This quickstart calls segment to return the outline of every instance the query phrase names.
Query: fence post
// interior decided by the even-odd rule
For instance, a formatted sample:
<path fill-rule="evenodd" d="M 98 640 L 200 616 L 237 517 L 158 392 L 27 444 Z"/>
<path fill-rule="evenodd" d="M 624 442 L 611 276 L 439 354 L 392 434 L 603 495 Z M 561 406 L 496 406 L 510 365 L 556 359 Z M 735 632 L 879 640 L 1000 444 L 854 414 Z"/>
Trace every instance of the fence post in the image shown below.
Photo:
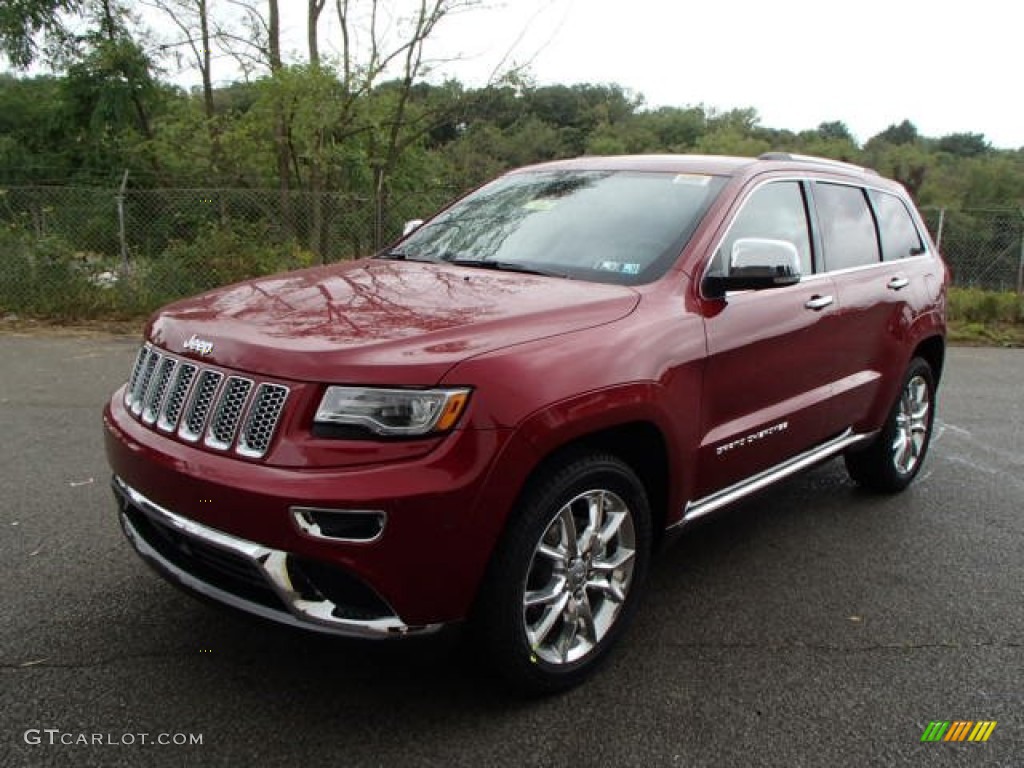
<path fill-rule="evenodd" d="M 942 249 L 942 242 L 944 229 L 945 209 L 944 207 L 939 210 L 939 219 L 937 227 L 936 240 L 935 244 L 938 251 L 941 253 Z"/>
<path fill-rule="evenodd" d="M 117 198 L 117 203 L 119 230 L 120 253 L 122 262 L 125 268 L 128 266 L 128 261 L 126 235 L 125 210 L 125 192 L 129 174 L 128 168 L 123 175 Z"/>
<path fill-rule="evenodd" d="M 375 208 L 374 221 L 373 250 L 375 251 L 381 248 L 383 244 L 384 214 L 384 171 L 383 166 L 378 164 L 374 169 L 376 178 L 375 191 Z"/>
<path fill-rule="evenodd" d="M 1017 281 L 1016 287 L 1018 295 L 1024 295 L 1024 209 L 1020 209 L 1020 214 L 1021 218 L 1020 225 L 1020 240 L 1019 259 Z"/>

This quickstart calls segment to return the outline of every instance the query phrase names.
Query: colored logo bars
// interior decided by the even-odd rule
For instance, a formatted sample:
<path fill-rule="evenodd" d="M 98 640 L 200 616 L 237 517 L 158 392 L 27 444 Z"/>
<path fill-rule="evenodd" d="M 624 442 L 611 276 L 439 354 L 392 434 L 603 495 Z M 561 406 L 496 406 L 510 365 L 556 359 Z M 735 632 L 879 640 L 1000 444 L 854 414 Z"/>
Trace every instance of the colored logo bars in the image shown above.
<path fill-rule="evenodd" d="M 997 721 L 931 721 L 921 736 L 921 742 L 937 742 L 941 741 L 950 742 L 983 742 L 987 741 L 997 725 Z"/>

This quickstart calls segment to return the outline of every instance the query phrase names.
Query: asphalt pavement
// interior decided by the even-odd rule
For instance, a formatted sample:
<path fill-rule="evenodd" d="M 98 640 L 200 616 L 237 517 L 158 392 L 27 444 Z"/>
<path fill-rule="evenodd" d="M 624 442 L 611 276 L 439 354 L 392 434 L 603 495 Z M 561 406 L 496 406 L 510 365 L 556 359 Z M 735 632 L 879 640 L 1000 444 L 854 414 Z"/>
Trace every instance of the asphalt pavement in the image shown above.
<path fill-rule="evenodd" d="M 20 335 L 7 332 L 0 342 L 0 766 L 330 765 L 335 766 L 1024 766 L 1024 350 L 952 349 L 941 389 L 936 438 L 919 481 L 900 497 L 877 497 L 861 492 L 847 478 L 840 460 L 821 466 L 698 526 L 657 557 L 637 621 L 607 665 L 588 684 L 563 696 L 527 701 L 511 697 L 467 660 L 458 635 L 407 642 L 376 643 L 333 640 L 263 623 L 193 600 L 162 581 L 133 554 L 117 524 L 101 442 L 100 411 L 104 400 L 126 378 L 138 340 L 111 336 Z M 986 743 L 920 742 L 931 721 L 996 721 Z"/>

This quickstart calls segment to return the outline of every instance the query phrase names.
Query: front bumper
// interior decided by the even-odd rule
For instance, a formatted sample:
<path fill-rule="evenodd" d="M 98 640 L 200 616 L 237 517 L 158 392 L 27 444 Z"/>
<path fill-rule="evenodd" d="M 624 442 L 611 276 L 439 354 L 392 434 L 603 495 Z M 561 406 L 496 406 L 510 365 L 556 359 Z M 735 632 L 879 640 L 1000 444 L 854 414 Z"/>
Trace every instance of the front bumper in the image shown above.
<path fill-rule="evenodd" d="M 337 635 L 360 637 L 383 637 L 436 631 L 442 624 L 411 626 L 404 624 L 382 600 L 368 611 L 386 614 L 374 617 L 354 618 L 353 613 L 368 613 L 364 594 L 358 607 L 337 603 L 327 598 L 302 570 L 301 560 L 290 553 L 233 536 L 180 516 L 148 499 L 115 475 L 111 483 L 120 507 L 120 522 L 127 537 L 141 557 L 168 580 L 208 598 L 276 622 Z"/>
<path fill-rule="evenodd" d="M 113 472 L 125 530 L 140 554 L 171 580 L 222 602 L 290 624 L 345 634 L 382 636 L 402 633 L 457 621 L 467 616 L 519 483 L 508 469 L 524 463 L 523 456 L 506 463 L 510 442 L 505 430 L 465 430 L 451 436 L 427 455 L 409 460 L 354 467 L 282 467 L 220 455 L 177 441 L 144 426 L 126 412 L 117 392 L 104 411 L 105 452 Z M 378 510 L 387 523 L 381 535 L 357 541 L 324 538 L 295 520 L 296 508 L 339 510 Z"/>

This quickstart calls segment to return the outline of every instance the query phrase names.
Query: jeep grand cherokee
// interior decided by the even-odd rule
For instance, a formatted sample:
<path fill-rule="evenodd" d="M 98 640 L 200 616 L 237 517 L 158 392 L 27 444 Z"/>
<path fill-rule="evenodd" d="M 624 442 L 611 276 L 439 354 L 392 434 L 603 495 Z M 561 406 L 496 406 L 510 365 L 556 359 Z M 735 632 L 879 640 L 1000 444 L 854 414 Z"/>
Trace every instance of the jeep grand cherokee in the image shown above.
<path fill-rule="evenodd" d="M 296 627 L 367 638 L 423 634 L 467 618 L 486 657 L 514 684 L 531 691 L 555 691 L 578 683 L 606 656 L 636 610 L 654 546 L 675 530 L 813 464 L 841 454 L 854 481 L 882 492 L 901 491 L 917 475 L 927 452 L 944 353 L 946 269 L 904 189 L 872 172 L 843 163 L 774 153 L 757 158 L 666 156 L 583 158 L 516 170 L 459 200 L 373 258 L 255 279 L 172 304 L 152 316 L 128 382 L 113 395 L 104 413 L 106 444 L 123 530 L 139 554 L 170 581 L 221 603 Z"/>

